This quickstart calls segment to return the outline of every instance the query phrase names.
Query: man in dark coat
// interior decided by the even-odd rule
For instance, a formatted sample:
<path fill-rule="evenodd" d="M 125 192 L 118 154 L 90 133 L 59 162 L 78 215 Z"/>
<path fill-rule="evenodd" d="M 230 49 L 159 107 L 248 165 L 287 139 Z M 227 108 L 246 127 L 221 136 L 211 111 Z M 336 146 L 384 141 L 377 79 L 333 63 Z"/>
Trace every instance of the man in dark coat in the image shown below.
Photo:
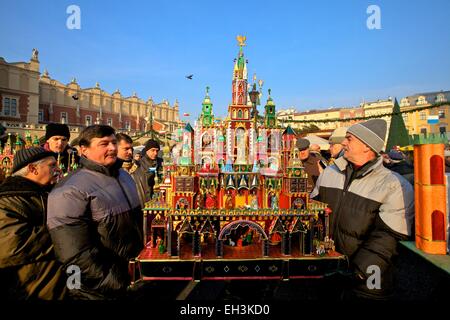
<path fill-rule="evenodd" d="M 145 144 L 145 146 L 142 152 L 143 156 L 139 163 L 139 166 L 136 171 L 132 173 L 133 177 L 137 184 L 138 184 L 142 187 L 137 190 L 144 190 L 139 194 L 142 205 L 143 204 L 152 199 L 154 193 L 155 177 L 162 178 L 162 159 L 158 157 L 158 153 L 160 149 L 159 143 L 157 141 L 150 139 Z"/>
<path fill-rule="evenodd" d="M 308 187 L 307 191 L 310 192 L 313 190 L 318 177 L 323 170 L 320 164 L 320 158 L 315 154 L 310 152 L 309 148 L 310 146 L 310 141 L 304 138 L 298 138 L 296 142 L 296 147 L 299 151 L 299 158 L 303 163 L 305 170 L 308 175 Z"/>
<path fill-rule="evenodd" d="M 81 166 L 75 173 L 64 178 L 52 191 L 49 196 L 48 215 L 47 222 L 58 259 L 62 262 L 69 272 L 80 271 L 79 282 L 75 281 L 69 293 L 74 299 L 115 299 L 125 297 L 128 293 L 128 287 L 131 281 L 128 269 L 129 261 L 137 257 L 143 247 L 142 224 L 143 218 L 139 199 L 133 179 L 121 168 L 122 162 L 117 159 L 117 144 L 114 128 L 104 125 L 95 125 L 85 128 L 80 134 L 80 147 L 82 151 Z"/>
<path fill-rule="evenodd" d="M 65 124 L 53 123 L 49 123 L 46 127 L 45 141 L 46 141 L 42 147 L 48 151 L 50 151 L 54 153 L 63 176 L 69 171 L 73 171 L 78 166 L 79 160 L 79 156 L 77 153 L 76 149 L 69 146 L 70 132 L 69 127 Z"/>
<path fill-rule="evenodd" d="M 20 300 L 25 299 L 43 299 L 47 300 L 62 299 L 66 291 L 65 275 L 61 265 L 56 259 L 51 238 L 46 226 L 46 209 L 48 193 L 58 174 L 58 169 L 53 154 L 41 148 L 34 147 L 17 151 L 14 158 L 12 176 L 7 178 L 0 187 L 0 299 Z"/>

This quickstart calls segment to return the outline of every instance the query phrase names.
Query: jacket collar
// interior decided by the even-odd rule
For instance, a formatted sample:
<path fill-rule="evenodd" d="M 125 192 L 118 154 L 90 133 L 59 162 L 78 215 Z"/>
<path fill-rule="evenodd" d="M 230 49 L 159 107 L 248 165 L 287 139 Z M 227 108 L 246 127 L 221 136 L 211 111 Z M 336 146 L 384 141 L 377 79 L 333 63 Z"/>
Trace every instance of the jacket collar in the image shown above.
<path fill-rule="evenodd" d="M 380 168 L 383 164 L 383 162 L 382 157 L 379 156 L 373 160 L 368 162 L 358 169 L 356 173 L 356 178 L 362 177 L 366 175 L 375 169 Z M 346 170 L 351 164 L 342 156 L 335 160 L 335 164 L 340 171 L 342 172 Z"/>
<path fill-rule="evenodd" d="M 51 185 L 44 187 L 33 181 L 24 177 L 18 176 L 10 176 L 4 180 L 4 181 L 0 186 L 0 195 L 12 194 L 20 192 L 27 193 L 36 193 L 41 194 L 46 192 L 50 192 L 52 187 Z"/>
<path fill-rule="evenodd" d="M 97 172 L 104 174 L 108 176 L 116 177 L 119 175 L 119 171 L 122 166 L 123 162 L 124 161 L 118 158 L 117 158 L 116 162 L 110 167 L 109 168 L 95 162 L 86 158 L 86 157 L 82 156 L 80 159 L 80 163 L 85 169 Z"/>

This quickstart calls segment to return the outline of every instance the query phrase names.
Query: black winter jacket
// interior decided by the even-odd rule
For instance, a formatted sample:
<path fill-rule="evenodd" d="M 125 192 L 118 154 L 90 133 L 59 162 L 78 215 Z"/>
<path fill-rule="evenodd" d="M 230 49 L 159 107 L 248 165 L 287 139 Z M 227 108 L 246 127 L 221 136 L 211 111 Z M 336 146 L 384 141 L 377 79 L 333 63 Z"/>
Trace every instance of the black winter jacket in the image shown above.
<path fill-rule="evenodd" d="M 50 235 L 45 223 L 46 215 L 45 211 L 47 202 L 48 190 L 28 179 L 18 176 L 16 177 L 8 177 L 0 187 L 0 299 L 16 300 L 29 299 L 43 299 L 47 300 L 62 299 L 66 292 L 66 286 L 65 275 L 61 264 L 57 261 Z"/>

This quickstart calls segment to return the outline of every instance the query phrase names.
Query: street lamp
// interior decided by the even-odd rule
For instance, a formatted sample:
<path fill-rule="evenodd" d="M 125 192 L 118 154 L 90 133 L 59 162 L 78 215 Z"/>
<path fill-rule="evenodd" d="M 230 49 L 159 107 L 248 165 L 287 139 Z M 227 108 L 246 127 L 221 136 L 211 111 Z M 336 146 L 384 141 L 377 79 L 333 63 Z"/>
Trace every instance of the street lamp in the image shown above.
<path fill-rule="evenodd" d="M 254 83 L 252 89 L 249 93 L 250 99 L 252 103 L 253 109 L 254 122 L 254 126 L 255 132 L 259 132 L 257 130 L 257 116 L 258 118 L 257 104 L 260 92 L 256 89 L 256 83 Z"/>

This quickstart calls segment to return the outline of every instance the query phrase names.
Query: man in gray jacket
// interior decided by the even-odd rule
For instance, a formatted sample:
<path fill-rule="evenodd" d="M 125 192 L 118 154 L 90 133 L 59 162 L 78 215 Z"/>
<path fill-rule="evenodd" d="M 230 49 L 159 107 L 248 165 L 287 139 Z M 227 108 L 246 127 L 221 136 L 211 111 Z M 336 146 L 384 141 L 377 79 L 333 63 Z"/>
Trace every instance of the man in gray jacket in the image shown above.
<path fill-rule="evenodd" d="M 330 232 L 336 246 L 336 250 L 348 256 L 351 266 L 349 281 L 351 288 L 347 297 L 375 299 L 386 299 L 391 293 L 392 289 L 393 259 L 396 255 L 396 248 L 399 239 L 405 239 L 412 234 L 412 228 L 414 217 L 414 193 L 411 185 L 402 177 L 384 167 L 380 152 L 384 146 L 387 125 L 383 119 L 374 119 L 366 122 L 355 124 L 349 128 L 345 138 L 342 142 L 344 155 L 336 160 L 334 165 L 327 167 L 317 180 L 316 186 L 311 196 L 328 204 L 332 210 L 330 218 Z"/>
<path fill-rule="evenodd" d="M 47 224 L 54 244 L 57 257 L 74 277 L 79 270 L 82 276 L 74 281 L 69 294 L 76 299 L 113 299 L 123 297 L 126 293 L 130 280 L 127 263 L 138 255 L 143 246 L 142 231 L 142 215 L 139 199 L 133 179 L 121 168 L 122 164 L 117 158 L 117 144 L 114 128 L 104 125 L 94 125 L 86 128 L 81 132 L 79 144 L 83 155 L 80 161 L 82 168 L 62 180 L 49 195 Z"/>

